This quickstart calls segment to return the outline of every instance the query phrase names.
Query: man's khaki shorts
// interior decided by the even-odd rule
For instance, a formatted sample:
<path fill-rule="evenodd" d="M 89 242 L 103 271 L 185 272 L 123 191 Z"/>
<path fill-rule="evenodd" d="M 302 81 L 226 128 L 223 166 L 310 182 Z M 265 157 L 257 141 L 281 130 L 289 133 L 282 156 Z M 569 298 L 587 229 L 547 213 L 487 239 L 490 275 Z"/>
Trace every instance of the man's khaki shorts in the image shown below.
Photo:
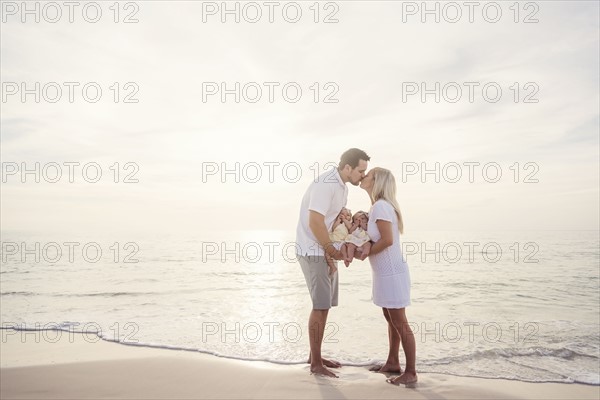
<path fill-rule="evenodd" d="M 301 266 L 312 301 L 313 309 L 318 310 L 325 310 L 338 305 L 338 272 L 336 271 L 333 276 L 329 275 L 329 268 L 324 256 L 305 256 L 297 255 L 298 259 Z M 335 262 L 337 266 L 337 261 L 333 261 Z"/>

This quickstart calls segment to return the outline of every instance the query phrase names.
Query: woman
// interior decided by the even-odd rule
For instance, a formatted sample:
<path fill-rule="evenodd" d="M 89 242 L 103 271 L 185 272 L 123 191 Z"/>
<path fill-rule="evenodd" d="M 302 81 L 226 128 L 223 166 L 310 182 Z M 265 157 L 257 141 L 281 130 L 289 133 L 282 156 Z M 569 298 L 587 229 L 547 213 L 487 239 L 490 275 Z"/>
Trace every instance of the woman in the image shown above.
<path fill-rule="evenodd" d="M 394 177 L 389 170 L 381 168 L 373 168 L 362 180 L 360 187 L 368 193 L 372 202 L 367 232 L 373 242 L 369 255 L 369 259 L 372 267 L 373 285 L 373 302 L 382 308 L 384 316 L 388 324 L 389 352 L 386 364 L 377 371 L 384 372 L 398 372 L 402 375 L 386 380 L 394 385 L 416 383 L 417 377 L 415 365 L 416 353 L 416 348 L 414 336 L 406 318 L 405 307 L 410 305 L 410 277 L 407 263 L 402 256 L 400 241 L 400 234 L 404 232 L 402 218 L 396 198 L 396 185 Z M 400 367 L 399 358 L 399 348 L 401 342 L 406 358 L 406 367 L 403 374 Z"/>

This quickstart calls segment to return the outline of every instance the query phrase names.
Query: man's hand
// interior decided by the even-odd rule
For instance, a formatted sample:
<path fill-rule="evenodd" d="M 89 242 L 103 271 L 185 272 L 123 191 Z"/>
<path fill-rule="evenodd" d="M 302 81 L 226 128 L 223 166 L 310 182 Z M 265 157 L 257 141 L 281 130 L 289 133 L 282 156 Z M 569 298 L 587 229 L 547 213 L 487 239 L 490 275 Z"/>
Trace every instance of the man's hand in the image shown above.
<path fill-rule="evenodd" d="M 339 250 L 334 250 L 334 252 L 328 255 L 332 258 L 336 260 L 342 260 L 344 258 L 341 251 Z"/>
<path fill-rule="evenodd" d="M 344 259 L 340 251 L 335 249 L 329 237 L 329 234 L 325 225 L 324 219 L 324 215 L 320 214 L 317 212 L 311 210 L 309 216 L 309 226 L 311 230 L 315 236 L 318 242 L 323 248 L 326 254 L 328 254 L 334 259 L 339 260 Z"/>

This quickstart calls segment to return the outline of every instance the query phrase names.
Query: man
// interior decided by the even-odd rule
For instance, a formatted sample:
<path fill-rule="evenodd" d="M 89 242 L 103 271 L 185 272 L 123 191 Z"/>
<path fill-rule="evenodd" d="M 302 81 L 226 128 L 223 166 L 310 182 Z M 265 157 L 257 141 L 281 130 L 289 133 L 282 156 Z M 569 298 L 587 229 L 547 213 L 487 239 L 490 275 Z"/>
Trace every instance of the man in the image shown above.
<path fill-rule="evenodd" d="M 321 346 L 329 308 L 338 305 L 338 274 L 336 270 L 331 276 L 325 256 L 325 251 L 335 260 L 343 259 L 340 251 L 335 249 L 329 239 L 329 233 L 335 220 L 342 208 L 346 206 L 348 192 L 347 183 L 357 186 L 364 177 L 370 158 L 365 152 L 359 149 L 353 148 L 343 153 L 337 169 L 333 169 L 322 174 L 308 188 L 302 200 L 297 231 L 297 256 L 303 271 L 313 305 L 308 324 L 309 332 L 310 352 L 309 361 L 312 373 L 333 377 L 338 377 L 326 367 L 339 368 L 340 366 L 337 362 L 324 359 L 321 355 Z"/>

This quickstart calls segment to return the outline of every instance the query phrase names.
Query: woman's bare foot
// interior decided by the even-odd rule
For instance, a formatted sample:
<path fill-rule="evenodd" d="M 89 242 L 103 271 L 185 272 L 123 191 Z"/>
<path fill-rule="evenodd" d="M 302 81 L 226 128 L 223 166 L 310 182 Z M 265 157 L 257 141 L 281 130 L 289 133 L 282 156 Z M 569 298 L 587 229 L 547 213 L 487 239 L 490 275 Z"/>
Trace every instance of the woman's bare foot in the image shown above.
<path fill-rule="evenodd" d="M 397 385 L 397 386 L 401 384 L 405 385 L 412 384 L 416 383 L 418 381 L 417 374 L 413 372 L 406 372 L 401 375 L 397 377 L 388 379 L 385 381 L 391 384 Z"/>
<path fill-rule="evenodd" d="M 402 370 L 399 363 L 395 364 L 391 363 L 386 363 L 384 364 L 379 364 L 375 365 L 369 369 L 370 371 L 374 372 L 383 373 L 387 373 L 402 374 Z"/>
<path fill-rule="evenodd" d="M 323 358 L 322 360 L 325 367 L 334 368 L 341 368 L 341 364 L 335 361 Z"/>
<path fill-rule="evenodd" d="M 321 365 L 322 366 L 317 366 L 315 367 L 311 366 L 311 373 L 315 374 L 316 375 L 321 375 L 329 377 L 338 378 L 338 376 L 331 371 L 326 368 L 325 366 Z"/>
<path fill-rule="evenodd" d="M 334 368 L 341 368 L 341 364 L 335 361 L 323 358 L 322 359 L 322 363 L 325 367 Z M 307 363 L 311 364 L 311 357 L 309 354 L 309 358 L 307 362 Z"/>

